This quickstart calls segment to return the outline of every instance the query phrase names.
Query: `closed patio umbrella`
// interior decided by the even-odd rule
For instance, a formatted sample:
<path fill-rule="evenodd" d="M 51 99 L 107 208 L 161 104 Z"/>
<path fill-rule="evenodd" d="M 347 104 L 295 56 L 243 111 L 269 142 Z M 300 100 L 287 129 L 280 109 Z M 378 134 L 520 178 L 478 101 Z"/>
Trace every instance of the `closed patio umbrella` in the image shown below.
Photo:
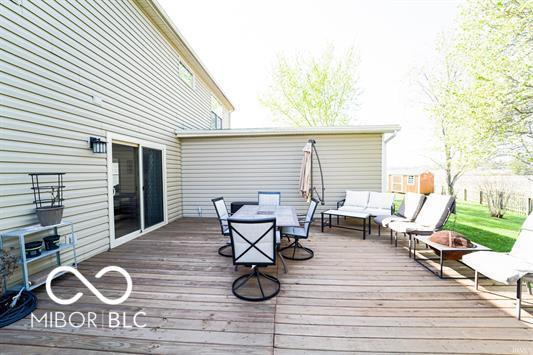
<path fill-rule="evenodd" d="M 312 175 L 312 143 L 308 142 L 303 149 L 304 155 L 301 166 L 300 175 L 299 185 L 300 195 L 308 201 L 310 200 L 312 193 L 312 183 L 311 179 Z"/>
<path fill-rule="evenodd" d="M 325 190 L 324 185 L 322 168 L 315 144 L 317 142 L 311 138 L 303 148 L 304 155 L 301 166 L 300 172 L 299 189 L 300 193 L 306 200 L 308 202 L 312 199 L 315 192 L 322 205 L 324 204 L 324 194 Z M 317 161 L 319 166 L 321 182 L 322 188 L 321 187 L 322 194 L 320 195 L 317 190 L 313 185 L 313 155 L 316 155 Z"/>

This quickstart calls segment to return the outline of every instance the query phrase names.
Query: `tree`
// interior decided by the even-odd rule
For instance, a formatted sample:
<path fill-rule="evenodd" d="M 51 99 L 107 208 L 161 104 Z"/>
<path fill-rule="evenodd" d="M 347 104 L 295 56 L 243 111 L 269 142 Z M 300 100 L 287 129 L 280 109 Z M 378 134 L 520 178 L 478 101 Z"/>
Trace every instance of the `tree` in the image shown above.
<path fill-rule="evenodd" d="M 360 94 L 357 84 L 358 80 L 357 71 L 358 59 L 351 48 L 340 58 L 335 57 L 334 48 L 329 45 L 319 58 L 297 56 L 291 59 L 280 55 L 272 73 L 272 83 L 266 95 L 259 101 L 274 114 L 276 119 L 294 126 L 336 126 L 348 124 Z"/>
<path fill-rule="evenodd" d="M 533 174 L 533 79 L 531 67 L 533 56 L 531 44 L 533 37 L 531 30 L 533 26 L 533 2 L 529 0 L 469 0 L 461 12 L 458 34 L 455 43 L 455 54 L 457 62 L 463 69 L 467 78 L 465 90 L 468 94 L 468 113 L 477 129 L 478 136 L 484 140 L 490 139 L 499 145 L 499 153 L 511 157 L 512 166 L 527 174 Z"/>
<path fill-rule="evenodd" d="M 455 185 L 460 177 L 468 170 L 477 167 L 492 151 L 493 146 L 489 143 L 480 144 L 477 129 L 470 118 L 468 99 L 468 94 L 464 89 L 464 80 L 462 71 L 456 64 L 450 49 L 449 42 L 443 41 L 439 47 L 440 61 L 433 67 L 423 72 L 419 85 L 427 99 L 426 106 L 429 116 L 433 120 L 437 142 L 438 157 L 433 161 L 445 172 L 447 193 L 455 196 Z"/>

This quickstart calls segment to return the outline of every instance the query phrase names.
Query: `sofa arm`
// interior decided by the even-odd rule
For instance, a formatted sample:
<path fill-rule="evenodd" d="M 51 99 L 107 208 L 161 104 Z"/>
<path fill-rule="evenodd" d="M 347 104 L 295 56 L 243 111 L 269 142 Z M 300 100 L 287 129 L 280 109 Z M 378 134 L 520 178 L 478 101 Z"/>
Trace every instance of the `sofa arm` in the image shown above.
<path fill-rule="evenodd" d="M 344 205 L 345 201 L 345 199 L 343 199 L 337 202 L 337 209 L 338 209 Z"/>

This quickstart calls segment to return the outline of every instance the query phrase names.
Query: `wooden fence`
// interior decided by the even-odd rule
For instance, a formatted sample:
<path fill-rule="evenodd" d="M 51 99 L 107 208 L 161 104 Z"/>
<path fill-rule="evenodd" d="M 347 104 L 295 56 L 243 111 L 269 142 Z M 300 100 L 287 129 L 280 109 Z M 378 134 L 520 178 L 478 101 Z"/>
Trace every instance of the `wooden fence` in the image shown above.
<path fill-rule="evenodd" d="M 530 215 L 533 211 L 533 197 L 521 194 L 515 193 L 511 195 L 510 200 L 506 209 L 510 211 L 525 215 Z M 482 190 L 478 190 L 468 189 L 465 188 L 457 192 L 457 199 L 469 202 L 478 203 L 482 205 L 487 205 L 487 198 Z M 444 192 L 444 186 L 443 189 Z"/>

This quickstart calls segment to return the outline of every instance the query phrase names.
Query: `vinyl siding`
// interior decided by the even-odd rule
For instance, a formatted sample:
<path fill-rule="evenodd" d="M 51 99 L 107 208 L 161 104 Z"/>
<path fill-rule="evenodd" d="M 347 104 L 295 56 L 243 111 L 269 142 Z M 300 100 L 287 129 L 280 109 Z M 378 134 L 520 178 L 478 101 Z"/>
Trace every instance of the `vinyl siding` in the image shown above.
<path fill-rule="evenodd" d="M 1 76 L 0 187 L 1 191 L 0 212 L 0 231 L 7 230 L 36 223 L 28 172 L 65 172 L 65 219 L 74 222 L 79 244 L 78 255 L 82 260 L 109 248 L 108 202 L 106 154 L 95 154 L 88 148 L 89 136 L 104 137 L 110 132 L 165 145 L 167 150 L 167 200 L 169 221 L 182 216 L 181 179 L 181 147 L 174 133 L 176 128 L 205 129 L 210 127 L 210 106 L 211 94 L 204 83 L 196 77 L 194 90 L 178 78 L 179 55 L 133 2 L 126 0 L 104 1 L 20 1 L 0 0 L 0 10 L 2 31 L 1 46 Z M 93 103 L 94 95 L 103 99 L 101 106 Z"/>
<path fill-rule="evenodd" d="M 335 207 L 337 201 L 344 197 L 346 189 L 382 191 L 382 134 L 350 134 L 348 135 L 322 135 L 310 137 L 305 135 L 284 136 L 182 138 L 182 168 L 183 206 L 184 216 L 198 216 L 198 208 L 202 209 L 203 216 L 215 217 L 216 215 L 210 199 L 223 196 L 228 204 L 233 201 L 255 201 L 259 190 L 272 191 L 280 191 L 282 195 L 282 204 L 297 206 L 300 214 L 306 211 L 306 204 L 299 194 L 299 174 L 303 154 L 302 149 L 309 138 L 316 139 L 318 152 L 322 163 L 326 192 L 325 196 L 326 206 L 319 206 L 319 211 Z M 320 191 L 318 163 L 315 158 L 314 165 L 316 187 Z"/>

